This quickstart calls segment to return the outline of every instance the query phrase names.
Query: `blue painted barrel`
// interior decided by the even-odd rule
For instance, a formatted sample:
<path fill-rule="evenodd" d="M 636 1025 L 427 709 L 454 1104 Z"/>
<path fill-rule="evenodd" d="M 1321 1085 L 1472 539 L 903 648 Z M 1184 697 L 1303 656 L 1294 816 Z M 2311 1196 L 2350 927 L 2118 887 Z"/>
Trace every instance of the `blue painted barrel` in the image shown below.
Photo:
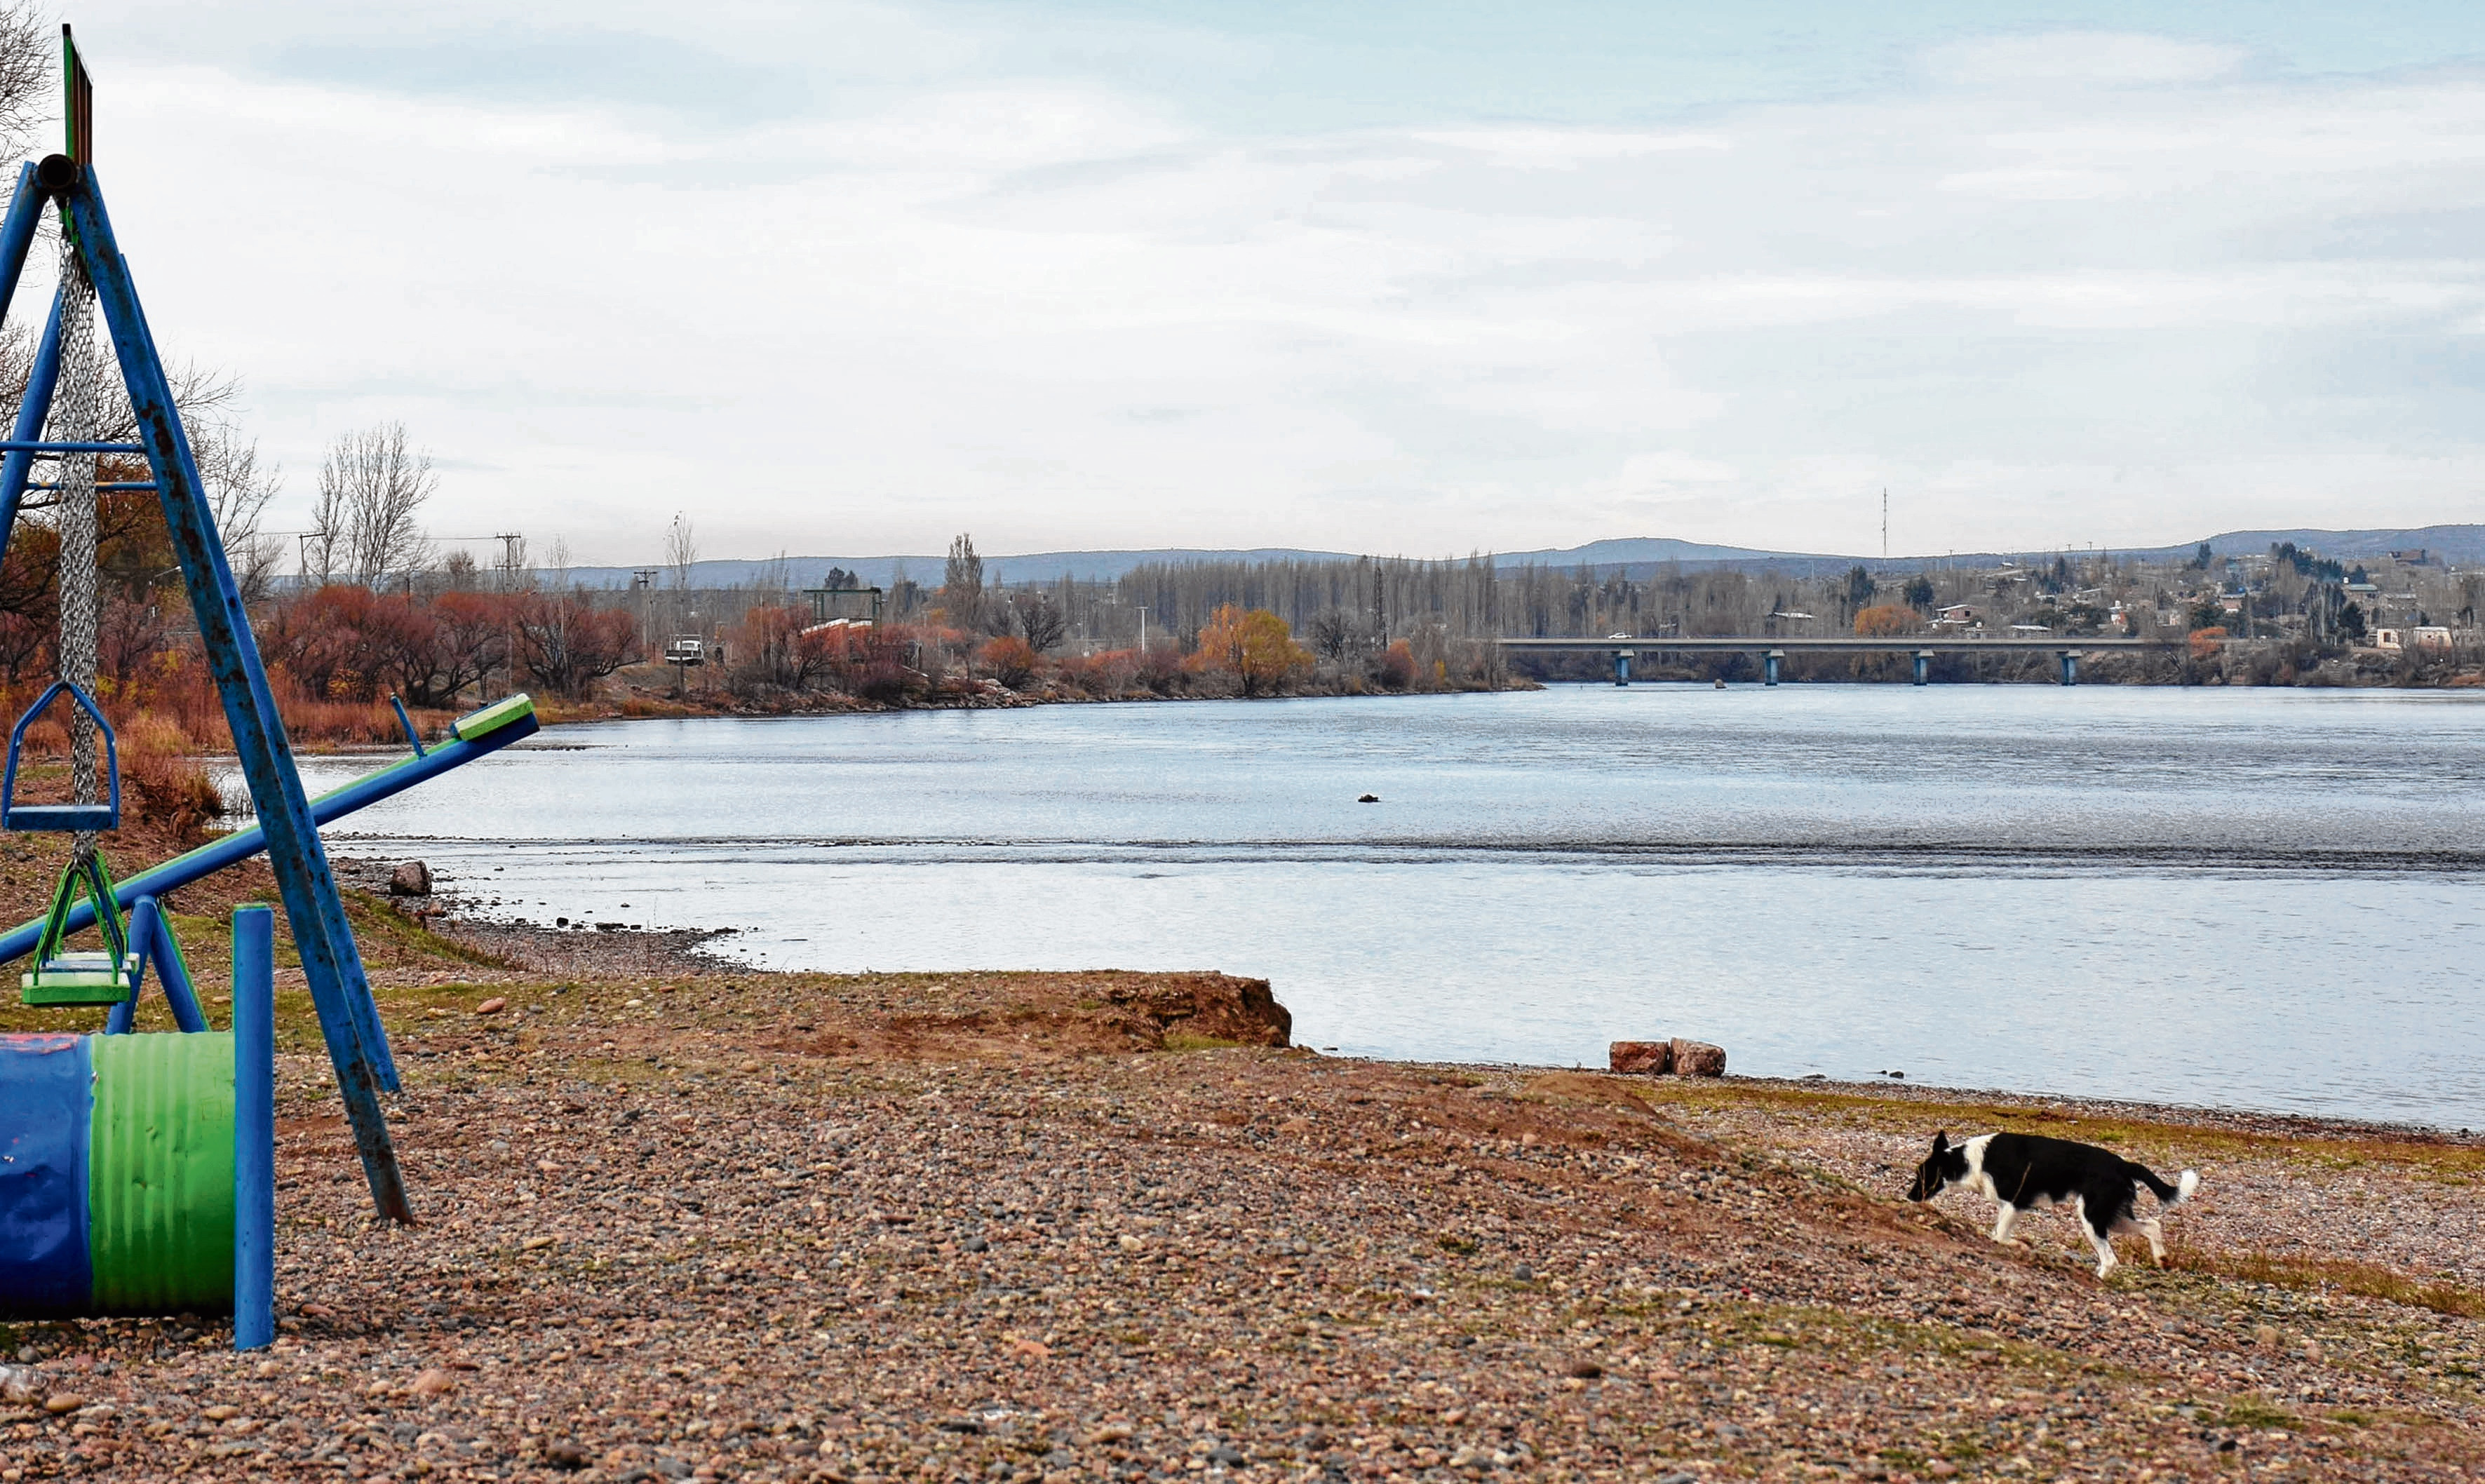
<path fill-rule="evenodd" d="M 234 1047 L 232 1033 L 97 1035 L 56 1033 L 0 1034 L 0 1309 L 18 1315 L 230 1311 L 232 1305 L 234 1263 Z"/>

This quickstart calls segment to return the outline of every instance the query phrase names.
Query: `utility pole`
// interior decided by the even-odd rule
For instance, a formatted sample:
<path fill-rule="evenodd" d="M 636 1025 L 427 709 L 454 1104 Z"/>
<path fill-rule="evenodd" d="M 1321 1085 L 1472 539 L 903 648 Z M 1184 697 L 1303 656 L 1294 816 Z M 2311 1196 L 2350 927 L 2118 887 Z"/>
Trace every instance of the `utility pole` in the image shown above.
<path fill-rule="evenodd" d="M 1889 556 L 1888 516 L 1889 512 L 1888 492 L 1886 486 L 1881 493 L 1881 554 L 1886 564 Z"/>
<path fill-rule="evenodd" d="M 1143 605 L 1135 605 L 1139 617 L 1138 627 L 1138 651 L 1143 658 L 1147 649 L 1146 642 L 1145 623 L 1148 608 Z"/>
<path fill-rule="evenodd" d="M 521 533 L 496 534 L 492 538 L 503 542 L 504 554 L 500 565 L 502 573 L 502 590 L 505 596 L 514 592 L 516 581 L 515 569 L 518 559 L 518 548 L 523 539 Z M 505 606 L 505 646 L 509 687 L 513 692 L 517 684 L 518 668 L 517 636 L 513 613 Z"/>

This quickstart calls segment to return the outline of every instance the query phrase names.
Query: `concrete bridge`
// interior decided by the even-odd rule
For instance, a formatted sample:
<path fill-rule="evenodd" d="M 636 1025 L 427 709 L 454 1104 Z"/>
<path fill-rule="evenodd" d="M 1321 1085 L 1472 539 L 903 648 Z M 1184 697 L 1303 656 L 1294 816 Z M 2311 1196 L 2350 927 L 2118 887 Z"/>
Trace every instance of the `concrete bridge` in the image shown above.
<path fill-rule="evenodd" d="M 2075 685 L 2079 654 L 2121 650 L 2161 651 L 2181 649 L 2186 640 L 2060 636 L 1998 638 L 1910 635 L 1883 637 L 1843 636 L 1814 637 L 1727 636 L 1680 637 L 1608 636 L 1604 638 L 1501 638 L 1496 642 L 1507 651 L 1570 651 L 1612 654 L 1616 685 L 1627 685 L 1632 653 L 1738 652 L 1759 654 L 1764 662 L 1764 684 L 1779 684 L 1780 663 L 1786 654 L 1797 652 L 1845 652 L 1910 653 L 1913 657 L 1913 684 L 1928 684 L 1930 660 L 1937 654 L 2052 653 L 2059 659 L 2062 685 Z"/>

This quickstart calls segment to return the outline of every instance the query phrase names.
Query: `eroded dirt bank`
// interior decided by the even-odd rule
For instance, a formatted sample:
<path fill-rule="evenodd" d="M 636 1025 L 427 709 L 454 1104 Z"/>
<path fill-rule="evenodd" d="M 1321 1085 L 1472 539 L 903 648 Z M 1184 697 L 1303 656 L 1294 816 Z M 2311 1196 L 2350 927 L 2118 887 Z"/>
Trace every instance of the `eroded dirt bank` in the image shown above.
<path fill-rule="evenodd" d="M 1286 1048 L 1266 985 L 1204 975 L 776 976 L 697 968 L 669 942 L 499 930 L 440 939 L 366 897 L 356 906 L 406 1079 L 394 1122 L 423 1225 L 374 1228 L 297 982 L 283 997 L 280 1345 L 236 1359 L 223 1322 L 77 1321 L 13 1326 L 36 1397 L 0 1415 L 0 1476 L 877 1479 L 1600 1477 L 2473 1477 L 2480 1461 L 2482 1151 L 2471 1140 L 1848 1088 L 1352 1062 Z M 2172 1271 L 2128 1266 L 2101 1287 L 2063 1216 L 2033 1219 L 2029 1251 L 1992 1248 L 1980 1203 L 1913 1209 L 1896 1194 L 1928 1134 L 2007 1125 L 2107 1140 L 2162 1168 L 2199 1168 L 2202 1195 L 2168 1223 L 2182 1243 Z M 201 903 L 199 973 L 215 978 L 211 909 Z"/>

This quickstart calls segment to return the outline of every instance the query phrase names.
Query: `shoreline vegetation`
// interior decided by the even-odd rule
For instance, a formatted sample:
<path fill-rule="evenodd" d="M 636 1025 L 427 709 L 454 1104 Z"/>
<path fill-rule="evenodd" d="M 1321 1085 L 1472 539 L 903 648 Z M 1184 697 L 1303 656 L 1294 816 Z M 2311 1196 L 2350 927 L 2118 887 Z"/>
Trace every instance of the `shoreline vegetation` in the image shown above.
<path fill-rule="evenodd" d="M 785 975 L 748 970 L 696 951 L 697 935 L 542 930 L 477 918 L 454 897 L 385 898 L 386 863 L 342 862 L 350 907 L 406 1082 L 391 1118 L 423 1224 L 374 1225 L 296 969 L 280 977 L 280 1341 L 269 1354 L 236 1358 L 217 1317 L 17 1322 L 2 1337 L 23 1365 L 0 1450 L 20 1475 L 836 1480 L 1588 1478 L 2464 1478 L 2485 1462 L 2484 1140 L 2311 1119 L 1887 1086 L 1357 1061 L 1294 1047 L 1281 986 L 1212 974 Z M 2024 1250 L 1994 1247 L 1981 1200 L 1909 1206 L 1898 1195 L 1931 1131 L 2062 1133 L 2204 1177 L 2199 1195 L 2170 1218 L 2171 1266 L 2134 1261 L 2102 1285 L 2062 1214 L 2032 1218 Z M 175 917 L 217 1023 L 230 908 L 270 888 L 258 864 L 184 890 Z M 13 836 L 4 886 L 29 913 L 41 872 Z M 96 1018 L 7 1008 L 12 1031 Z"/>
<path fill-rule="evenodd" d="M 2165 651 L 2095 653 L 2082 665 L 2082 683 L 2468 688 L 2485 685 L 2484 575 L 2444 567 L 2419 550 L 2351 566 L 2286 544 L 2262 557 L 2154 564 L 2128 558 L 2071 558 L 1884 580 L 1858 564 L 1840 577 L 1656 566 L 1563 571 L 1523 563 L 1380 559 L 1145 563 L 1113 580 L 1009 587 L 959 536 L 938 588 L 900 579 L 887 591 L 832 570 L 822 589 L 789 591 L 782 572 L 724 591 L 649 585 L 624 591 L 569 584 L 560 569 L 484 572 L 468 560 L 316 587 L 281 588 L 254 556 L 252 620 L 291 741 L 304 753 L 399 743 L 396 700 L 426 735 L 484 700 L 527 689 L 547 723 L 616 718 L 783 715 L 1085 702 L 1500 691 L 1609 675 L 1603 653 L 1506 653 L 1495 637 L 1626 636 L 1642 647 L 1637 681 L 1758 682 L 1757 646 L 1770 638 L 1987 634 L 2078 641 L 2099 635 L 2176 639 Z M 200 760 L 229 750 L 229 736 L 152 502 L 115 493 L 103 541 L 98 697 L 119 730 L 135 811 L 198 838 L 221 807 Z M 56 554 L 40 526 L 0 560 L 0 704 L 22 707 L 55 673 Z M 2053 682 L 2051 654 L 1940 654 L 1930 664 L 1934 683 Z M 1905 681 L 1906 655 L 1794 653 L 1781 663 L 1785 681 Z M 30 732 L 31 785 L 58 790 L 67 736 L 52 720 Z M 1756 651 L 1668 657 L 1663 639 L 1751 636 Z"/>

